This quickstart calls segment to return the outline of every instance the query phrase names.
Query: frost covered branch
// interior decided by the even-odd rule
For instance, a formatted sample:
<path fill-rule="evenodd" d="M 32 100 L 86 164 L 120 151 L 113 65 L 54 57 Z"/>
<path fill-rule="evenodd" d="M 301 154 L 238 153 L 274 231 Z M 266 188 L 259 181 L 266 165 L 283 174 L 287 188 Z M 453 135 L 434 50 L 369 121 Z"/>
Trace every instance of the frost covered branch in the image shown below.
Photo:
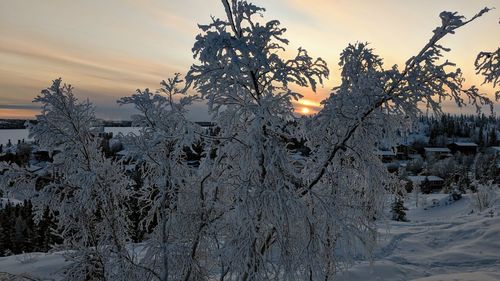
<path fill-rule="evenodd" d="M 483 84 L 486 83 L 491 83 L 495 87 L 500 84 L 500 47 L 496 51 L 492 52 L 480 52 L 477 57 L 475 63 L 476 73 L 484 76 L 484 80 Z M 495 92 L 495 99 L 500 101 L 500 91 Z"/>
<path fill-rule="evenodd" d="M 420 111 L 417 107 L 419 103 L 423 102 L 437 113 L 441 113 L 441 101 L 447 98 L 454 100 L 458 106 L 465 105 L 462 94 L 479 109 L 479 105 L 489 105 L 492 109 L 492 102 L 487 98 L 479 93 L 475 86 L 464 90 L 462 74 L 459 68 L 448 72 L 446 68 L 456 66 L 446 60 L 443 64 L 438 61 L 443 57 L 442 53 L 450 50 L 437 44 L 442 38 L 478 18 L 490 10 L 486 7 L 468 21 L 464 17 L 450 12 L 443 12 L 439 15 L 443 23 L 433 31 L 433 35 L 427 44 L 421 49 L 417 55 L 410 58 L 401 72 L 394 65 L 390 71 L 382 68 L 382 61 L 366 44 L 360 43 L 348 46 L 341 55 L 342 77 L 342 84 L 334 90 L 329 100 L 324 101 L 325 107 L 318 115 L 319 129 L 324 130 L 327 122 L 349 124 L 344 134 L 335 139 L 331 150 L 316 174 L 305 188 L 299 188 L 301 195 L 307 194 L 314 186 L 318 184 L 339 152 L 350 142 L 358 129 L 375 113 L 387 113 L 388 117 L 399 115 L 403 117 L 415 116 Z M 346 103 L 355 110 L 346 116 L 343 112 Z M 331 117 L 330 121 L 323 120 Z M 360 101 L 367 101 L 361 105 Z M 386 128 L 390 130 L 395 128 Z"/>

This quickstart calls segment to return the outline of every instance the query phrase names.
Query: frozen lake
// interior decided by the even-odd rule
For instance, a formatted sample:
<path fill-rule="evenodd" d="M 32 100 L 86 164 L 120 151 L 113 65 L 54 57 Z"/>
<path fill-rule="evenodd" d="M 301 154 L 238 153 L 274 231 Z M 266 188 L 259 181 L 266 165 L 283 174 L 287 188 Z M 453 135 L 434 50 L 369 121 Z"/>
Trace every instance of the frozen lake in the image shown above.
<path fill-rule="evenodd" d="M 26 129 L 1 129 L 0 132 L 0 144 L 7 144 L 10 139 L 12 143 L 13 144 L 17 144 L 18 140 L 23 140 L 21 139 L 29 140 L 28 135 L 28 130 Z"/>
<path fill-rule="evenodd" d="M 10 139 L 13 144 L 17 144 L 18 140 L 24 139 L 26 141 L 32 140 L 28 137 L 29 133 L 27 129 L 0 129 L 0 144 L 6 145 Z M 130 133 L 134 133 L 138 134 L 140 128 L 134 127 L 105 127 L 105 132 L 112 132 L 114 136 L 120 133 L 126 134 Z"/>

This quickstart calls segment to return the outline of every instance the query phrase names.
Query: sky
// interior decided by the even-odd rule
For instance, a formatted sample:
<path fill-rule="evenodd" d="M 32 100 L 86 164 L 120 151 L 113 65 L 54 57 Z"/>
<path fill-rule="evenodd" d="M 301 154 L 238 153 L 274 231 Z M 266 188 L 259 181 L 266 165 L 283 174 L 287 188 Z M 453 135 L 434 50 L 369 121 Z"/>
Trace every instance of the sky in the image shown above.
<path fill-rule="evenodd" d="M 96 105 L 98 116 L 105 119 L 129 119 L 132 109 L 117 106 L 116 99 L 133 94 L 136 89 L 158 89 L 160 81 L 169 77 L 175 72 L 186 73 L 194 60 L 191 51 L 196 35 L 200 32 L 196 24 L 210 22 L 210 16 L 223 17 L 224 13 L 220 0 L 4 0 L 0 0 L 0 118 L 31 118 L 39 112 L 39 106 L 32 103 L 33 98 L 54 79 L 60 77 L 75 88 L 75 95 L 81 99 L 88 99 Z M 494 91 L 490 85 L 481 85 L 483 79 L 475 74 L 473 65 L 476 55 L 483 50 L 496 50 L 500 44 L 500 0 L 362 0 L 254 0 L 255 4 L 266 8 L 265 20 L 278 19 L 287 30 L 287 38 L 291 41 L 286 52 L 294 52 L 299 46 L 307 49 L 312 56 L 327 60 L 331 73 L 324 86 L 315 93 L 308 89 L 300 89 L 305 97 L 295 106 L 297 112 L 313 113 L 319 109 L 319 102 L 326 98 L 339 81 L 340 70 L 338 64 L 339 53 L 351 42 L 369 42 L 374 51 L 383 57 L 386 65 L 403 64 L 408 58 L 417 53 L 430 37 L 434 28 L 440 24 L 439 13 L 444 10 L 456 11 L 470 18 L 484 6 L 497 8 L 443 40 L 442 44 L 453 49 L 446 57 L 462 68 L 468 84 L 475 84 L 492 98 Z M 205 120 L 209 118 L 204 103 L 192 106 L 189 117 L 194 120 Z M 450 104 L 443 104 L 446 111 L 453 113 L 474 113 L 473 107 L 459 109 Z M 495 110 L 498 116 L 500 108 L 497 103 Z"/>

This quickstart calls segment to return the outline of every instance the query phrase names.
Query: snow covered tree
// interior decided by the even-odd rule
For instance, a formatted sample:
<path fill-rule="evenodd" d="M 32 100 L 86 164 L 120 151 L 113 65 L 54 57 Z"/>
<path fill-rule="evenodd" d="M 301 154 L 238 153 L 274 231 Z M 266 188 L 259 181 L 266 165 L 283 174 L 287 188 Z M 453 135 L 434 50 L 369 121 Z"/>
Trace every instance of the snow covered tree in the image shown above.
<path fill-rule="evenodd" d="M 141 90 L 129 97 L 125 97 L 119 100 L 119 104 L 132 104 L 140 113 L 133 116 L 133 126 L 141 126 L 140 135 L 128 135 L 123 139 L 128 146 L 129 157 L 134 159 L 142 177 L 142 185 L 137 191 L 146 214 L 141 218 L 140 225 L 149 233 L 144 252 L 146 253 L 143 259 L 136 258 L 134 262 L 135 266 L 149 280 L 153 278 L 160 280 L 187 280 L 198 279 L 197 271 L 199 266 L 191 254 L 192 248 L 197 246 L 201 234 L 198 230 L 199 218 L 205 216 L 199 206 L 203 203 L 198 195 L 197 174 L 193 167 L 189 166 L 186 160 L 185 148 L 191 146 L 200 134 L 200 128 L 185 118 L 186 107 L 199 98 L 195 95 L 187 95 L 188 84 L 184 85 L 180 74 L 175 74 L 172 78 L 161 82 L 161 88 L 153 94 L 149 89 Z"/>
<path fill-rule="evenodd" d="M 209 25 L 200 25 L 203 34 L 198 35 L 193 50 L 200 63 L 192 66 L 189 76 L 195 87 L 208 102 L 224 140 L 217 148 L 217 156 L 211 165 L 211 176 L 207 181 L 207 196 L 222 200 L 220 218 L 213 224 L 220 246 L 221 272 L 227 272 L 226 277 L 247 280 L 261 280 L 283 275 L 283 279 L 332 279 L 340 261 L 354 253 L 353 245 L 364 245 L 368 251 L 375 240 L 374 218 L 379 216 L 384 191 L 394 188 L 394 183 L 372 151 L 384 140 L 388 146 L 396 144 L 397 133 L 409 119 L 416 118 L 419 112 L 418 103 L 424 103 L 437 113 L 441 113 L 441 100 L 448 98 L 454 100 L 460 106 L 465 104 L 464 96 L 478 107 L 491 103 L 473 87 L 464 89 L 461 69 L 453 69 L 454 63 L 438 61 L 448 49 L 437 44 L 443 37 L 484 14 L 487 8 L 469 20 L 450 12 L 441 12 L 442 25 L 435 29 L 431 38 L 418 54 L 408 60 L 401 71 L 396 65 L 385 71 L 382 60 L 364 43 L 349 45 L 341 55 L 342 83 L 324 103 L 324 107 L 314 118 L 304 121 L 295 119 L 292 113 L 291 100 L 300 98 L 299 94 L 289 89 L 289 84 L 293 83 L 314 88 L 329 72 L 322 59 L 313 60 L 301 47 L 298 55 L 290 60 L 281 59 L 280 52 L 288 41 L 283 38 L 284 31 L 277 21 L 263 22 L 254 20 L 255 16 L 265 10 L 245 1 L 223 1 L 227 19 L 214 18 Z M 285 145 L 292 137 L 305 138 L 311 154 L 302 169 L 298 169 Z M 300 130 L 294 130 L 288 125 L 292 121 L 301 123 Z"/>
<path fill-rule="evenodd" d="M 44 90 L 34 101 L 42 104 L 42 114 L 37 116 L 37 125 L 29 125 L 30 135 L 40 146 L 60 153 L 54 154 L 54 161 L 46 170 L 57 173 L 55 180 L 45 186 L 36 199 L 40 201 L 40 206 L 47 206 L 57 213 L 59 225 L 64 241 L 64 247 L 73 251 L 68 252 L 68 257 L 75 262 L 67 269 L 67 280 L 128 280 L 133 274 L 126 262 L 128 255 L 125 246 L 127 242 L 127 218 L 123 211 L 128 179 L 124 175 L 120 164 L 104 156 L 100 149 L 97 128 L 98 123 L 94 115 L 94 107 L 89 101 L 79 102 L 73 94 L 71 85 L 62 84 L 61 78 L 53 81 L 52 86 Z"/>
<path fill-rule="evenodd" d="M 326 64 L 322 59 L 312 59 L 305 49 L 299 48 L 297 55 L 289 60 L 283 59 L 282 52 L 288 41 L 283 37 L 285 31 L 278 21 L 261 22 L 255 18 L 265 10 L 245 1 L 223 1 L 227 19 L 214 18 L 210 24 L 200 26 L 202 33 L 197 38 L 193 50 L 200 63 L 192 66 L 189 75 L 196 89 L 208 102 L 210 110 L 220 130 L 215 159 L 205 158 L 201 165 L 201 169 L 207 169 L 210 176 L 206 179 L 205 197 L 217 203 L 216 218 L 209 230 L 218 246 L 217 259 L 223 279 L 260 280 L 283 274 L 291 280 L 300 276 L 306 259 L 301 252 L 307 243 L 309 229 L 302 227 L 307 225 L 309 214 L 312 210 L 297 189 L 296 183 L 298 171 L 291 154 L 285 146 L 294 136 L 290 123 L 294 121 L 292 101 L 302 96 L 288 87 L 292 84 L 311 86 L 314 91 L 318 83 L 329 74 Z"/>

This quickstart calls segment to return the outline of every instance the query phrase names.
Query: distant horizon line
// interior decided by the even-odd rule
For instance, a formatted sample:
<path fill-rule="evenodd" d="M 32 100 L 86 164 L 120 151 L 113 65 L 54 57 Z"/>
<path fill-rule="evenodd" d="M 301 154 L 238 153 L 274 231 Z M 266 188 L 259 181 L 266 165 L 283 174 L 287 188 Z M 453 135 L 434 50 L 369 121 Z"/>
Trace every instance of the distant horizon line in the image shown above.
<path fill-rule="evenodd" d="M 473 114 L 472 113 L 466 114 L 468 113 L 450 113 L 446 112 L 441 115 L 456 116 L 458 117 L 463 116 L 468 117 L 485 115 L 483 116 L 489 117 L 500 118 L 500 116 L 497 116 L 495 112 L 487 114 L 486 115 L 484 111 L 481 111 L 481 112 Z M 27 117 L 23 118 L 13 117 L 14 118 L 6 117 L 0 117 L 0 121 L 36 121 L 36 116 L 32 116 L 34 117 Z M 133 120 L 131 119 L 114 119 L 110 118 L 108 119 L 104 118 L 96 117 L 97 120 L 107 122 L 133 122 Z M 198 120 L 192 122 L 199 123 L 215 123 L 214 121 L 208 120 Z M 425 114 L 421 113 L 418 117 L 431 117 L 436 115 L 434 113 L 430 114 Z M 309 115 L 301 115 L 302 117 L 305 116 L 311 116 L 316 114 L 311 114 Z"/>

